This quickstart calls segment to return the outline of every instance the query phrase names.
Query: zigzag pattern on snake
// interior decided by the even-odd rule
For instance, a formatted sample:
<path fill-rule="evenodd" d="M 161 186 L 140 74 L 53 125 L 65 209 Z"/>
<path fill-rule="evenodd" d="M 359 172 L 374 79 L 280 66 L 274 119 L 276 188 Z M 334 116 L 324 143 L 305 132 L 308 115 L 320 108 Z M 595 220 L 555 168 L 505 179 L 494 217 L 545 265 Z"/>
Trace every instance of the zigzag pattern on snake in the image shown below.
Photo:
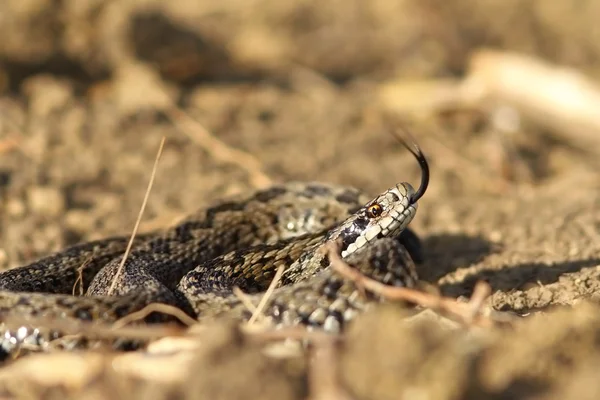
<path fill-rule="evenodd" d="M 236 200 L 224 200 L 191 216 L 169 229 L 137 237 L 120 273 L 116 277 L 129 237 L 116 237 L 77 245 L 28 265 L 0 273 L 0 316 L 3 320 L 15 314 L 24 319 L 40 317 L 89 321 L 112 322 L 153 302 L 166 303 L 180 308 L 198 320 L 220 317 L 247 319 L 251 313 L 231 290 L 236 286 L 248 294 L 256 304 L 272 280 L 279 266 L 285 266 L 285 271 L 264 312 L 268 321 L 279 326 L 302 324 L 319 327 L 329 331 L 339 331 L 358 313 L 378 298 L 372 296 L 364 297 L 352 282 L 345 280 L 330 268 L 328 258 L 319 250 L 324 243 L 333 240 L 341 240 L 344 259 L 370 277 L 391 285 L 414 286 L 418 277 L 412 260 L 421 260 L 420 240 L 407 226 L 415 215 L 418 200 L 426 191 L 429 174 L 425 159 L 416 145 L 416 151 L 410 150 L 418 159 L 423 170 L 421 185 L 416 192 L 409 183 L 400 183 L 371 200 L 354 188 L 320 183 L 289 183 L 258 191 Z M 47 332 L 32 323 L 20 327 L 0 325 L 1 347 L 9 353 L 24 343 L 44 349 L 48 342 L 60 336 L 60 332 Z M 72 295 L 78 277 L 86 290 L 83 296 Z M 162 320 L 164 316 L 153 314 L 146 321 Z M 115 291 L 109 294 L 109 289 L 116 278 Z"/>

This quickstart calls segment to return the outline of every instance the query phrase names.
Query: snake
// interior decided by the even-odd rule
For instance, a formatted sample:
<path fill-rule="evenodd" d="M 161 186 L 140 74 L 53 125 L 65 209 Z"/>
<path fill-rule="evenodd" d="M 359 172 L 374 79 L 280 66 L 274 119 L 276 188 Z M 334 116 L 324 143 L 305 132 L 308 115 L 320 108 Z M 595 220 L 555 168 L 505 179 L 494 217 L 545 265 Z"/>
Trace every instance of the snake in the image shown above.
<path fill-rule="evenodd" d="M 407 182 L 398 183 L 373 198 L 353 187 L 319 182 L 293 182 L 278 184 L 239 196 L 222 199 L 186 217 L 171 227 L 135 236 L 116 236 L 74 245 L 26 265 L 4 271 L 0 275 L 0 351 L 4 359 L 24 348 L 42 351 L 52 348 L 52 343 L 60 340 L 64 349 L 85 348 L 95 341 L 80 334 L 77 340 L 64 340 L 69 336 L 55 328 L 47 329 L 41 321 L 71 321 L 93 324 L 110 324 L 153 303 L 161 303 L 175 307 L 198 321 L 226 318 L 246 322 L 253 314 L 247 303 L 258 304 L 279 270 L 283 271 L 262 312 L 263 321 L 275 327 L 302 325 L 327 332 L 342 332 L 355 317 L 382 298 L 374 293 L 367 293 L 354 282 L 334 270 L 322 246 L 334 241 L 340 244 L 342 260 L 371 278 L 392 286 L 414 287 L 418 279 L 416 264 L 423 260 L 421 240 L 408 226 L 416 214 L 418 200 L 425 194 L 429 181 L 429 166 L 418 144 L 401 139 L 402 144 L 413 154 L 421 167 L 421 181 L 417 191 Z M 173 317 L 155 310 L 146 317 L 144 323 L 164 322 Z M 243 299 L 235 289 L 244 293 Z"/>

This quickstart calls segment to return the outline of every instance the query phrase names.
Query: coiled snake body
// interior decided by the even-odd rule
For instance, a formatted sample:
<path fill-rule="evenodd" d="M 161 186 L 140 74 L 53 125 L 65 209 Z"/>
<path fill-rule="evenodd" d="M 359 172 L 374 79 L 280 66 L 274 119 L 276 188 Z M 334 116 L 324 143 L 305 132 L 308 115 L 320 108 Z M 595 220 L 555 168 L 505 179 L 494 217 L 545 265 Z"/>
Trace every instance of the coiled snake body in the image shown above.
<path fill-rule="evenodd" d="M 328 241 L 339 240 L 342 244 L 342 256 L 352 265 L 371 277 L 392 285 L 413 286 L 417 278 L 413 261 L 422 258 L 417 236 L 406 228 L 416 213 L 418 200 L 427 188 L 428 171 L 425 159 L 418 149 L 414 153 L 423 168 L 422 184 L 417 192 L 407 183 L 400 183 L 371 200 L 354 188 L 318 183 L 289 183 L 258 191 L 240 199 L 222 201 L 189 217 L 170 229 L 137 237 L 131 252 L 117 275 L 129 237 L 117 237 L 77 245 L 28 265 L 0 273 L 0 322 L 12 316 L 34 321 L 38 317 L 110 323 L 153 302 L 160 302 L 179 307 L 197 320 L 224 316 L 241 319 L 248 318 L 251 313 L 231 289 L 236 286 L 249 295 L 256 303 L 271 282 L 279 266 L 285 266 L 283 275 L 264 312 L 267 320 L 276 325 L 304 324 L 321 327 L 329 331 L 338 331 L 376 298 L 363 296 L 353 283 L 344 279 L 330 268 L 328 257 L 318 250 Z M 0 346 L 8 354 L 24 344 L 42 349 L 61 332 L 46 331 L 33 323 L 16 326 L 0 325 Z M 72 295 L 78 279 L 86 290 L 83 296 Z"/>

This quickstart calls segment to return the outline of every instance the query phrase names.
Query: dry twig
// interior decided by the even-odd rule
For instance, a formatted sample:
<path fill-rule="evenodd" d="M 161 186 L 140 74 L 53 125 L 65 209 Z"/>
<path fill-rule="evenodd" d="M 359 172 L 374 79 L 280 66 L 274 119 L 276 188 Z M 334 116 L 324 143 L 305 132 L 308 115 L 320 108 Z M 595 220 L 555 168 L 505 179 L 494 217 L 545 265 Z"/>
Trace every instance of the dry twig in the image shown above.
<path fill-rule="evenodd" d="M 116 321 L 112 326 L 117 329 L 127 325 L 132 322 L 142 320 L 153 312 L 157 312 L 175 317 L 181 322 L 188 326 L 195 325 L 197 321 L 178 308 L 164 303 L 151 303 L 140 310 L 126 315 L 126 316 Z"/>
<path fill-rule="evenodd" d="M 491 294 L 491 289 L 490 285 L 482 281 L 478 281 L 475 286 L 472 294 L 467 305 L 468 307 L 464 315 L 465 317 L 464 321 L 469 325 L 473 323 L 473 322 L 481 312 L 485 301 Z"/>
<path fill-rule="evenodd" d="M 250 295 L 249 295 L 242 291 L 239 287 L 235 286 L 232 290 L 233 293 L 250 312 L 255 313 L 257 308 L 253 303 Z"/>
<path fill-rule="evenodd" d="M 233 293 L 252 314 L 251 318 L 248 321 L 248 325 L 253 325 L 260 316 L 262 311 L 267 304 L 269 299 L 274 291 L 277 284 L 281 278 L 284 270 L 283 266 L 280 266 L 278 269 L 269 286 L 265 292 L 257 306 L 254 305 L 250 296 L 244 292 L 237 286 L 233 288 Z"/>
<path fill-rule="evenodd" d="M 91 256 L 87 258 L 77 270 L 77 277 L 73 285 L 72 291 L 72 295 L 76 297 L 76 292 L 78 288 L 79 290 L 79 296 L 83 296 L 84 294 L 83 270 L 88 266 L 93 259 Z"/>
<path fill-rule="evenodd" d="M 469 63 L 469 71 L 461 90 L 466 100 L 475 103 L 491 99 L 496 103 L 507 104 L 516 108 L 524 115 L 543 126 L 550 127 L 549 132 L 558 136 L 588 151 L 600 152 L 600 119 L 600 88 L 593 80 L 576 70 L 555 65 L 535 58 L 514 53 L 488 50 L 483 49 L 474 53 Z"/>
<path fill-rule="evenodd" d="M 389 286 L 369 278 L 356 269 L 351 267 L 341 258 L 340 251 L 340 244 L 336 242 L 330 242 L 326 244 L 324 249 L 327 253 L 330 260 L 330 264 L 333 269 L 344 277 L 353 281 L 357 286 L 361 286 L 370 291 L 391 300 L 402 300 L 411 302 L 419 305 L 423 307 L 443 312 L 457 318 L 467 325 L 476 325 L 484 327 L 491 327 L 492 321 L 481 314 L 481 307 L 484 300 L 488 297 L 491 290 L 488 284 L 482 281 L 477 283 L 473 297 L 469 303 L 461 303 L 452 298 L 447 298 L 440 296 L 422 292 L 412 289 L 401 287 Z"/>
<path fill-rule="evenodd" d="M 218 139 L 209 131 L 192 117 L 177 107 L 173 106 L 168 109 L 169 118 L 190 138 L 197 144 L 214 157 L 218 161 L 237 165 L 248 172 L 252 186 L 256 188 L 263 188 L 271 185 L 272 181 L 262 170 L 262 164 L 253 156 L 243 151 L 231 147 Z"/>

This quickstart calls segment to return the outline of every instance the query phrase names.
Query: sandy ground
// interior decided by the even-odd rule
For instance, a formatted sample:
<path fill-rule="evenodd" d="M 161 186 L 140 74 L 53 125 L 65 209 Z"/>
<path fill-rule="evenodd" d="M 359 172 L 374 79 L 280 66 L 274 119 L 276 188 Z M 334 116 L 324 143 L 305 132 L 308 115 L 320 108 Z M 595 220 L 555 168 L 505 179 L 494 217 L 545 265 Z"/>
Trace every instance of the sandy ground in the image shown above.
<path fill-rule="evenodd" d="M 470 297 L 475 281 L 484 280 L 493 288 L 486 305 L 514 316 L 514 323 L 486 329 L 461 326 L 436 317 L 405 319 L 403 308 L 389 305 L 359 318 L 335 350 L 324 345 L 318 362 L 310 363 L 298 348 L 275 356 L 231 327 L 209 327 L 200 343 L 152 356 L 92 354 L 30 356 L 0 368 L 0 394 L 8 398 L 136 398 L 387 399 L 534 399 L 599 398 L 600 389 L 595 373 L 600 365 L 600 308 L 594 304 L 600 292 L 600 222 L 597 153 L 523 117 L 512 132 L 501 131 L 487 107 L 430 108 L 437 89 L 466 75 L 470 54 L 483 47 L 517 51 L 557 64 L 573 67 L 593 78 L 599 76 L 600 47 L 591 32 L 600 8 L 597 2 L 453 1 L 305 1 L 277 2 L 268 0 L 207 2 L 177 1 L 79 1 L 7 0 L 0 7 L 0 267 L 11 268 L 79 241 L 130 232 L 141 203 L 161 137 L 167 141 L 141 229 L 161 227 L 221 196 L 238 193 L 271 181 L 316 180 L 348 184 L 375 194 L 398 181 L 418 182 L 418 167 L 409 154 L 380 126 L 382 112 L 399 108 L 431 163 L 432 182 L 412 226 L 424 240 L 427 260 L 420 268 L 421 277 L 450 297 Z M 334 375 L 335 383 L 314 383 L 319 364 Z M 202 129 L 212 132 L 218 143 L 207 142 Z M 228 160 L 229 150 L 244 152 Z M 155 372 L 139 372 L 142 363 Z"/>

